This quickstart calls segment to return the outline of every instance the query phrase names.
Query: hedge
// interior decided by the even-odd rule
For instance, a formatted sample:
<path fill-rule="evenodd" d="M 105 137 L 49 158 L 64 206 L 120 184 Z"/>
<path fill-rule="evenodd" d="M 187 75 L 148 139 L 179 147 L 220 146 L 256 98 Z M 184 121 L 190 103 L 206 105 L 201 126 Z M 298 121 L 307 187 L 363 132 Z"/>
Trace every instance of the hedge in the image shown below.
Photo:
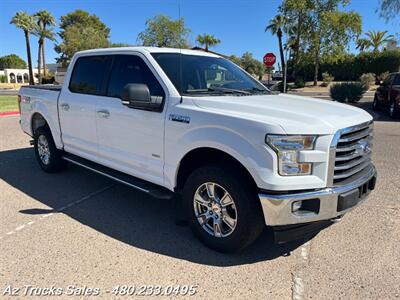
<path fill-rule="evenodd" d="M 335 63 L 321 63 L 319 70 L 319 79 L 322 79 L 322 73 L 326 72 L 332 75 L 336 81 L 357 81 L 363 73 L 374 73 L 376 76 L 387 71 L 390 72 L 398 72 L 400 69 L 400 50 L 392 50 L 388 51 L 384 51 L 376 53 L 372 52 L 363 52 L 357 55 L 349 55 Z M 300 67 L 300 69 L 296 72 L 296 76 L 304 78 L 307 81 L 312 81 L 314 77 L 314 64 L 311 62 Z"/>

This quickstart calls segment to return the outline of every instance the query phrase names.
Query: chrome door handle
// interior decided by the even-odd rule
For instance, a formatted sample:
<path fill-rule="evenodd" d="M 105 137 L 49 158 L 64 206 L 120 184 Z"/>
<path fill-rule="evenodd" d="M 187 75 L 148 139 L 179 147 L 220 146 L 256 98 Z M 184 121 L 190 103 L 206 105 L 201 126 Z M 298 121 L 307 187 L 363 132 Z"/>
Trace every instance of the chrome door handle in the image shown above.
<path fill-rule="evenodd" d="M 68 111 L 70 108 L 69 104 L 67 103 L 63 103 L 60 105 L 61 107 L 64 111 Z"/>
<path fill-rule="evenodd" d="M 102 118 L 106 118 L 106 119 L 110 117 L 110 112 L 107 110 L 100 110 L 96 112 L 98 113 L 97 114 Z"/>

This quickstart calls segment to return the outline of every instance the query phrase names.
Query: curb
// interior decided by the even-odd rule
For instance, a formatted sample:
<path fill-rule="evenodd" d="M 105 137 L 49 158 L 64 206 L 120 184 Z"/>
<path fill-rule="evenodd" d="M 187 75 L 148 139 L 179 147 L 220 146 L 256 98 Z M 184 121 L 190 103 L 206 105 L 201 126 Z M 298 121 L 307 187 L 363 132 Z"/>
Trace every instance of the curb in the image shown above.
<path fill-rule="evenodd" d="M 11 112 L 0 112 L 0 117 L 10 116 L 15 115 L 19 115 L 19 112 L 18 111 L 15 111 Z"/>

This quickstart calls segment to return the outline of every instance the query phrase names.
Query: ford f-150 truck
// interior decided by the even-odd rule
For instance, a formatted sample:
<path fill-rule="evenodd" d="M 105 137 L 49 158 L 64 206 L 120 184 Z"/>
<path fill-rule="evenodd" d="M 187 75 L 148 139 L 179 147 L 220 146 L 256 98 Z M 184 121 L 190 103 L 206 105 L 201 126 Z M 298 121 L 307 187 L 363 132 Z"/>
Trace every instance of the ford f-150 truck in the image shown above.
<path fill-rule="evenodd" d="M 278 243 L 301 238 L 324 228 L 361 203 L 375 186 L 376 172 L 371 160 L 373 123 L 370 114 L 358 108 L 334 102 L 286 94 L 274 94 L 242 69 L 226 59 L 210 53 L 188 50 L 143 47 L 88 50 L 76 53 L 70 63 L 62 86 L 36 86 L 22 87 L 19 94 L 20 122 L 23 131 L 33 137 L 34 152 L 40 167 L 46 172 L 60 171 L 67 161 L 114 179 L 155 197 L 166 199 L 178 194 L 188 223 L 197 237 L 208 246 L 221 252 L 233 252 L 244 248 L 256 239 L 266 226 L 272 229 Z"/>

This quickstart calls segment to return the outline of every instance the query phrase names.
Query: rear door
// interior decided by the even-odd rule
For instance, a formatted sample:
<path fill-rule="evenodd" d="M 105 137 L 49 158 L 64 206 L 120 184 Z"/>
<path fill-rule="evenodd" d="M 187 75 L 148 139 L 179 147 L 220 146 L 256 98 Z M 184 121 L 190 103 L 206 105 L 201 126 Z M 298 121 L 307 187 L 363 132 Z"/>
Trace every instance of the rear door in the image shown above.
<path fill-rule="evenodd" d="M 163 181 L 164 143 L 164 129 L 165 111 L 149 111 L 131 108 L 122 104 L 121 97 L 124 86 L 129 83 L 142 83 L 148 86 L 151 96 L 162 96 L 165 105 L 166 97 L 165 88 L 157 74 L 144 56 L 138 53 L 137 55 L 133 54 L 115 55 L 108 85 L 107 97 L 97 98 L 96 113 L 97 132 L 99 147 L 99 154 L 102 164 L 125 173 L 162 185 Z"/>
<path fill-rule="evenodd" d="M 398 74 L 396 74 L 394 79 L 392 83 L 392 85 L 390 91 L 390 101 L 394 101 L 396 98 L 400 96 L 400 73 Z"/>
<path fill-rule="evenodd" d="M 106 76 L 109 71 L 112 56 L 82 56 L 77 59 L 74 65 L 70 78 L 68 86 L 64 84 L 59 101 L 59 113 L 62 136 L 64 147 L 66 151 L 92 160 L 96 158 L 97 152 L 96 115 L 96 101 L 104 97 L 106 90 Z"/>
<path fill-rule="evenodd" d="M 388 79 L 384 81 L 383 85 L 378 88 L 379 94 L 379 99 L 384 106 L 388 106 L 389 104 L 389 98 L 391 86 L 394 79 L 395 74 L 391 74 Z"/>

